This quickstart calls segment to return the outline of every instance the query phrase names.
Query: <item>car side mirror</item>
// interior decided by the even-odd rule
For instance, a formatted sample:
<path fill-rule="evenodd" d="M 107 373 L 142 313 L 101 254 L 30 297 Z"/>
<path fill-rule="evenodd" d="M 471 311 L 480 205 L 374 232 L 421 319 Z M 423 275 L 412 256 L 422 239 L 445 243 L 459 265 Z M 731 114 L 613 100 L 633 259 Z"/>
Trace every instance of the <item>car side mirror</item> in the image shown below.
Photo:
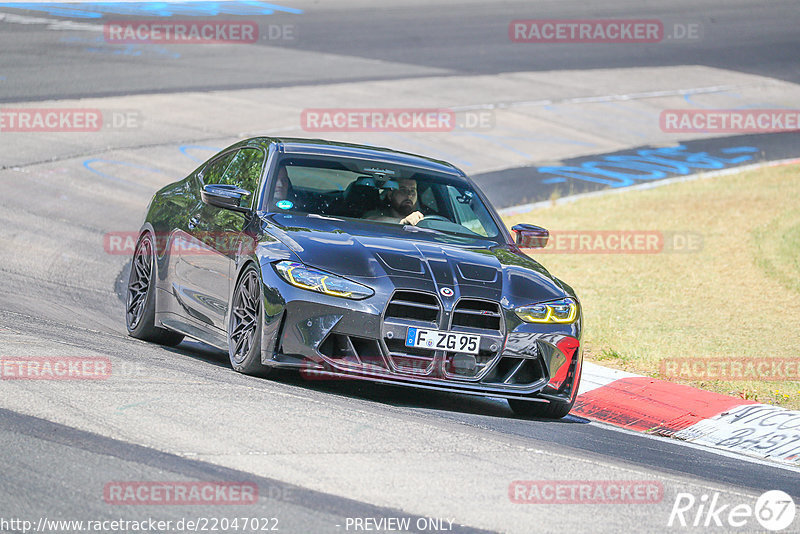
<path fill-rule="evenodd" d="M 201 197 L 203 202 L 209 205 L 217 207 L 245 213 L 251 210 L 247 207 L 240 206 L 242 199 L 251 195 L 251 192 L 233 185 L 221 184 L 209 184 L 204 186 L 201 192 Z"/>
<path fill-rule="evenodd" d="M 547 244 L 549 237 L 549 231 L 542 227 L 530 224 L 521 223 L 512 227 L 512 229 L 516 234 L 516 244 L 521 248 L 544 248 Z"/>

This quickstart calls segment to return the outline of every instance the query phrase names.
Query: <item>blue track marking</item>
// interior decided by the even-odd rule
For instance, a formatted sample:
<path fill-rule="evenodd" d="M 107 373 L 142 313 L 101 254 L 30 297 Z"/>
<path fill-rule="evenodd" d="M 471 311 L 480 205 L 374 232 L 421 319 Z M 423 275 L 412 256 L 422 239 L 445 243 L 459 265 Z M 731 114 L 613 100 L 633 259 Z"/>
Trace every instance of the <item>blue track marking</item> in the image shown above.
<path fill-rule="evenodd" d="M 183 145 L 179 147 L 179 151 L 184 155 L 193 161 L 200 163 L 204 162 L 211 156 L 222 150 L 221 148 L 217 147 L 206 146 L 200 145 Z M 198 158 L 188 152 L 193 150 L 206 151 L 210 153 L 202 158 Z"/>
<path fill-rule="evenodd" d="M 148 172 L 167 175 L 167 173 L 160 169 L 122 161 L 110 160 L 99 158 L 91 158 L 83 161 L 83 166 L 88 170 L 104 178 L 117 182 L 129 184 L 140 188 L 151 189 L 151 187 L 110 174 L 98 170 L 94 168 L 94 164 L 100 163 L 133 168 L 143 170 Z"/>
<path fill-rule="evenodd" d="M 88 19 L 100 19 L 107 15 L 129 15 L 155 17 L 194 16 L 241 15 L 248 16 L 271 15 L 277 12 L 301 15 L 304 10 L 253 0 L 211 1 L 207 0 L 190 0 L 177 2 L 92 2 L 58 3 L 10 2 L 0 3 L 0 7 L 42 12 L 52 16 Z"/>
<path fill-rule="evenodd" d="M 737 155 L 731 158 L 710 154 L 706 152 L 690 152 L 684 144 L 674 147 L 640 150 L 636 154 L 626 155 L 604 156 L 597 160 L 583 162 L 578 166 L 553 166 L 537 167 L 538 173 L 551 176 L 540 181 L 545 184 L 563 183 L 568 178 L 605 185 L 616 188 L 633 185 L 638 181 L 658 180 L 674 175 L 687 175 L 698 170 L 716 170 L 754 159 L 752 155 L 759 151 L 757 147 L 747 146 L 730 147 L 719 150 L 726 155 Z"/>

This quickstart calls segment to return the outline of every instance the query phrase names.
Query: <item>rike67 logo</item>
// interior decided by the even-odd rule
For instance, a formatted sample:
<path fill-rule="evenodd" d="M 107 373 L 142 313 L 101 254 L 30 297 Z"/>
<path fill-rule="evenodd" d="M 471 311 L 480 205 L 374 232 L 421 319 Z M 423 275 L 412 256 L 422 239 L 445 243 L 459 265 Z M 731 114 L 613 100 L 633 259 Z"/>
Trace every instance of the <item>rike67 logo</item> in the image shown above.
<path fill-rule="evenodd" d="M 746 503 L 732 504 L 720 504 L 720 493 L 716 492 L 712 495 L 704 494 L 697 498 L 694 494 L 681 492 L 677 494 L 667 523 L 667 527 L 702 527 L 706 529 L 721 527 L 726 531 L 750 531 L 754 528 L 753 519 L 763 528 L 769 531 L 779 531 L 789 528 L 795 519 L 796 511 L 795 504 L 791 496 L 781 490 L 771 490 L 760 495 L 754 506 Z"/>

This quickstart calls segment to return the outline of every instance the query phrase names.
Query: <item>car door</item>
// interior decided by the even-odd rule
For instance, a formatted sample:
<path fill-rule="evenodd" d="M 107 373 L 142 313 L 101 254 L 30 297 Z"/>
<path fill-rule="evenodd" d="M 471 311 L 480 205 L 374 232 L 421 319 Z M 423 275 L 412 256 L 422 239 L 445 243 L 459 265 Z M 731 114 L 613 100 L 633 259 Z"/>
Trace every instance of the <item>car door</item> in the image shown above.
<path fill-rule="evenodd" d="M 187 226 L 184 230 L 185 243 L 178 247 L 178 261 L 173 260 L 176 267 L 175 276 L 181 286 L 180 293 L 183 306 L 190 316 L 216 329 L 224 330 L 229 295 L 232 284 L 231 278 L 247 214 L 209 205 L 200 201 L 189 217 Z M 252 207 L 263 168 L 265 157 L 263 150 L 249 147 L 228 152 L 209 162 L 199 176 L 199 187 L 215 184 L 234 185 L 252 192 L 247 198 L 248 207 Z"/>

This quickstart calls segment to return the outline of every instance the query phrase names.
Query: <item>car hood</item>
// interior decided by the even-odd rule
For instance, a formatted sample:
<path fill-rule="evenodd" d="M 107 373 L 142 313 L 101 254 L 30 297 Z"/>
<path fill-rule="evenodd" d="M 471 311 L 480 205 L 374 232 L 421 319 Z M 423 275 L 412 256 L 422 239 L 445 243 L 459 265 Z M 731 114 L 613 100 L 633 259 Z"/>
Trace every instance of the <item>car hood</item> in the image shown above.
<path fill-rule="evenodd" d="M 490 240 L 467 238 L 398 225 L 282 214 L 269 216 L 266 230 L 291 250 L 304 264 L 366 283 L 371 279 L 389 277 L 396 287 L 419 287 L 421 281 L 430 283 L 431 289 L 437 292 L 443 287 L 458 288 L 458 293 L 506 301 L 510 305 L 556 299 L 572 294 L 571 289 L 550 274 L 537 262 L 515 250 L 512 246 L 499 244 Z"/>

